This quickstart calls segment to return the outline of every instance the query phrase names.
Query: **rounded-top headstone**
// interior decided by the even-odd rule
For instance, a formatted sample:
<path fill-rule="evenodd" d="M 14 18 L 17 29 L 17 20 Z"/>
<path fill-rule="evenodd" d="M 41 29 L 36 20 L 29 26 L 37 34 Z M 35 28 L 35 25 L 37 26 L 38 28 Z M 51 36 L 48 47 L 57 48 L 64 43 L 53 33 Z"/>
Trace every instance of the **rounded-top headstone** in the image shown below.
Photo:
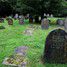
<path fill-rule="evenodd" d="M 66 39 L 67 34 L 64 30 L 60 29 L 56 29 L 51 32 L 49 34 L 46 39 L 45 45 L 44 56 L 43 58 L 45 59 L 43 60 L 49 63 L 67 63 L 67 37 Z"/>
<path fill-rule="evenodd" d="M 57 22 L 57 24 L 61 25 L 60 26 L 64 25 L 64 21 L 62 19 L 58 19 Z"/>

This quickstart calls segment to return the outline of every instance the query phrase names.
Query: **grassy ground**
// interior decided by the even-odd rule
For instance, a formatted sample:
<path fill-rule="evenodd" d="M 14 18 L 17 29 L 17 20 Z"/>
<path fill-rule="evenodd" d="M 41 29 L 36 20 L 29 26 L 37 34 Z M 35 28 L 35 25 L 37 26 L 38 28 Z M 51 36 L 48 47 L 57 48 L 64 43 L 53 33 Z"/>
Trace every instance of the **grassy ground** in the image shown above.
<path fill-rule="evenodd" d="M 49 33 L 51 31 L 55 28 L 57 28 L 57 26 L 51 25 L 49 29 L 48 30 L 44 30 L 38 29 L 34 30 L 34 32 L 32 36 L 27 36 L 23 34 L 23 31 L 27 29 L 30 25 L 30 24 L 19 25 L 17 20 L 14 21 L 14 25 L 13 26 L 9 26 L 6 21 L 5 19 L 5 23 L 0 24 L 6 27 L 6 29 L 2 30 L 0 30 L 0 67 L 12 67 L 10 66 L 6 66 L 2 64 L 2 63 L 4 59 L 4 58 L 9 56 L 13 53 L 15 48 L 19 46 L 24 46 L 22 45 L 27 46 L 28 46 L 29 50 L 28 48 L 27 55 L 29 63 L 27 67 L 67 67 L 67 64 L 63 65 L 65 64 L 50 64 L 46 63 L 44 65 L 41 61 L 41 57 L 43 54 L 45 43 L 46 37 Z M 37 25 L 35 26 L 39 26 L 41 25 Z"/>

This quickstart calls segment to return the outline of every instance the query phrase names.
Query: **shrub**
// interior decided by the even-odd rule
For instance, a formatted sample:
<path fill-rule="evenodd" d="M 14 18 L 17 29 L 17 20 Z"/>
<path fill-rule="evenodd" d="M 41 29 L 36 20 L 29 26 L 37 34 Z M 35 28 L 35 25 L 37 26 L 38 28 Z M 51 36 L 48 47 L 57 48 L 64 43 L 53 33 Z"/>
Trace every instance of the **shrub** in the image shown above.
<path fill-rule="evenodd" d="M 5 27 L 4 26 L 0 26 L 0 29 L 5 29 Z"/>

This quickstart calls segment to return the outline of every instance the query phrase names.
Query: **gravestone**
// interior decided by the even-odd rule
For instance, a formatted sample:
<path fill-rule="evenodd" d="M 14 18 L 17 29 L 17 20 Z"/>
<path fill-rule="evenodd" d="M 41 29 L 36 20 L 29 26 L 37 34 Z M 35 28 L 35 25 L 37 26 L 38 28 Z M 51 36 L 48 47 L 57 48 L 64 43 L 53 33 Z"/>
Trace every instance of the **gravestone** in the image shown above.
<path fill-rule="evenodd" d="M 58 19 L 57 22 L 57 24 L 61 25 L 60 26 L 64 25 L 64 21 L 60 19 Z"/>
<path fill-rule="evenodd" d="M 18 17 L 18 14 L 15 14 L 14 19 L 18 19 L 19 15 Z"/>
<path fill-rule="evenodd" d="M 53 14 L 51 14 L 50 17 L 53 17 Z"/>
<path fill-rule="evenodd" d="M 64 23 L 64 27 L 67 33 L 67 18 L 65 18 Z"/>
<path fill-rule="evenodd" d="M 13 25 L 13 21 L 12 18 L 8 18 L 7 22 L 8 20 L 8 25 Z"/>
<path fill-rule="evenodd" d="M 19 23 L 21 26 L 24 22 L 24 18 L 25 17 L 21 16 L 19 18 Z"/>
<path fill-rule="evenodd" d="M 46 40 L 45 45 L 44 56 L 44 60 L 49 63 L 67 63 L 67 39 L 66 38 L 67 34 L 64 30 L 60 29 L 56 29 L 51 32 L 50 33 L 47 37 Z"/>
<path fill-rule="evenodd" d="M 30 28 L 28 30 L 27 28 L 24 32 L 25 35 L 32 36 L 33 34 L 34 29 Z"/>
<path fill-rule="evenodd" d="M 0 23 L 3 23 L 4 22 L 4 18 L 0 18 Z"/>
<path fill-rule="evenodd" d="M 45 18 L 44 18 L 41 23 L 41 28 L 44 29 L 48 29 L 49 27 L 49 20 Z"/>
<path fill-rule="evenodd" d="M 30 14 L 29 18 L 29 22 L 32 23 L 33 23 L 33 18 Z"/>
<path fill-rule="evenodd" d="M 4 60 L 2 64 L 7 65 L 10 67 L 27 67 L 27 61 L 28 63 L 27 56 L 26 57 L 28 48 L 27 46 L 21 46 L 19 47 L 18 47 L 15 49 L 13 54 L 6 58 Z"/>

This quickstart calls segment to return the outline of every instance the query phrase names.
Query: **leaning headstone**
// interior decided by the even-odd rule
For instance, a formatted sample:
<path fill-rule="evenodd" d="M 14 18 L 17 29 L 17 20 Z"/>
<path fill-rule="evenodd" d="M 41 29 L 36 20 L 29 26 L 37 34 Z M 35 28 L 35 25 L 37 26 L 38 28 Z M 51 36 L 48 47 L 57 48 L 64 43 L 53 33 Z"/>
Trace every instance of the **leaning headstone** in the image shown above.
<path fill-rule="evenodd" d="M 64 36 L 67 36 L 67 34 L 64 30 L 60 29 L 56 29 L 51 32 L 49 34 L 46 39 L 45 45 L 44 56 L 45 57 L 43 57 L 45 62 L 52 63 L 67 63 L 67 38 Z"/>
<path fill-rule="evenodd" d="M 57 22 L 57 24 L 61 25 L 60 26 L 64 25 L 64 21 L 60 19 L 58 19 Z"/>
<path fill-rule="evenodd" d="M 13 21 L 12 18 L 8 18 L 7 22 L 8 20 L 8 25 L 13 25 Z"/>
<path fill-rule="evenodd" d="M 49 23 L 48 19 L 44 18 L 41 23 L 41 28 L 44 29 L 48 29 L 49 27 Z"/>

